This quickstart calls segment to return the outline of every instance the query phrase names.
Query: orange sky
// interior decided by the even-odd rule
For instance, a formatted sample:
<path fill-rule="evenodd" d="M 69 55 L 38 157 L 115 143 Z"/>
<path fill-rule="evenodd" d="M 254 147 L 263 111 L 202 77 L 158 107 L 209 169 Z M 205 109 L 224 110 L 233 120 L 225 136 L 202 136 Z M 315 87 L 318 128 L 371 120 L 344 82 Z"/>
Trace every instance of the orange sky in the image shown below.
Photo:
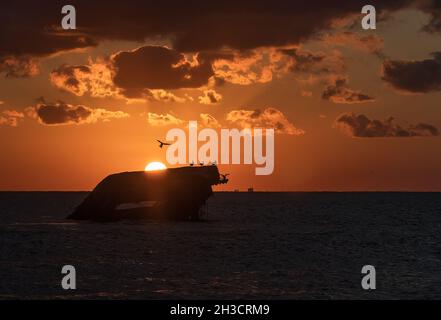
<path fill-rule="evenodd" d="M 257 120 L 267 127 L 283 122 L 283 128 L 275 132 L 275 170 L 271 176 L 254 176 L 255 165 L 220 165 L 220 171 L 230 173 L 230 183 L 215 190 L 244 190 L 250 186 L 263 191 L 313 191 L 392 190 L 441 191 L 441 141 L 437 129 L 441 129 L 441 57 L 430 53 L 441 52 L 441 32 L 422 32 L 432 17 L 427 11 L 413 8 L 391 10 L 387 19 L 378 23 L 376 30 L 361 30 L 359 16 L 343 15 L 354 23 L 328 24 L 298 41 L 287 39 L 284 44 L 256 46 L 244 49 L 228 45 L 216 50 L 198 47 L 180 50 L 167 33 L 160 37 L 140 39 L 102 37 L 95 45 L 48 52 L 19 54 L 0 47 L 0 143 L 2 150 L 0 161 L 0 190 L 90 190 L 107 174 L 123 171 L 141 170 L 151 161 L 165 161 L 165 149 L 158 149 L 156 139 L 164 139 L 168 129 L 175 127 L 185 127 L 189 120 L 201 120 L 201 114 L 209 114 L 224 128 L 242 127 L 243 123 L 229 119 L 233 111 L 277 109 L 281 115 L 270 121 L 259 116 Z M 427 67 L 432 73 L 429 79 L 413 79 L 430 71 L 420 69 Z M 178 59 L 181 67 L 169 67 L 174 59 Z M 303 130 L 305 134 L 293 134 L 292 128 Z M 367 127 L 362 125 L 366 118 L 371 121 Z M 82 31 L 79 15 L 78 28 Z M 199 38 L 193 31 L 190 35 Z"/>

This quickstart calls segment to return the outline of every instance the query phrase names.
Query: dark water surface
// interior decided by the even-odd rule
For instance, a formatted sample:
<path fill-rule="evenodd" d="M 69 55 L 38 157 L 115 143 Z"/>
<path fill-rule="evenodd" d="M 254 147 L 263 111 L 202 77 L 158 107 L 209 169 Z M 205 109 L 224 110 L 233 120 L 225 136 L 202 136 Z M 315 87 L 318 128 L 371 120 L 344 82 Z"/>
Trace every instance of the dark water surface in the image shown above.
<path fill-rule="evenodd" d="M 203 222 L 152 222 L 144 223 L 124 222 L 103 224 L 67 221 L 63 219 L 85 197 L 87 193 L 51 192 L 10 193 L 2 192 L 0 196 L 0 299 L 17 298 L 141 298 L 164 299 L 172 298 L 287 299 L 319 299 L 360 298 L 364 299 L 425 298 L 441 298 L 441 193 L 217 193 L 208 203 L 208 215 Z M 377 272 L 377 288 L 374 292 L 361 290 L 361 267 L 368 264 L 375 265 Z M 77 274 L 77 291 L 64 291 L 61 287 L 61 267 L 68 264 L 75 266 Z"/>

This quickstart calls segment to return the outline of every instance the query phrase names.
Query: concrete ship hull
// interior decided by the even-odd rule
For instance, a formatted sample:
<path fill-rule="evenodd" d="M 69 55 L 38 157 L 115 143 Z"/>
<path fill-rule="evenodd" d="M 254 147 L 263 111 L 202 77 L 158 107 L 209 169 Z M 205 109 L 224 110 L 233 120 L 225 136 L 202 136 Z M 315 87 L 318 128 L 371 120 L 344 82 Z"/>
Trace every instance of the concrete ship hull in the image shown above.
<path fill-rule="evenodd" d="M 100 182 L 95 188 L 67 219 L 99 221 L 104 222 L 125 219 L 152 219 L 195 220 L 199 219 L 200 208 L 212 194 L 212 185 L 222 183 L 217 166 L 204 166 L 200 167 L 187 167 L 175 168 L 158 171 L 144 172 L 125 172 L 110 175 Z M 123 208 L 128 204 L 135 204 L 133 208 Z M 141 204 L 137 208 L 136 204 Z"/>

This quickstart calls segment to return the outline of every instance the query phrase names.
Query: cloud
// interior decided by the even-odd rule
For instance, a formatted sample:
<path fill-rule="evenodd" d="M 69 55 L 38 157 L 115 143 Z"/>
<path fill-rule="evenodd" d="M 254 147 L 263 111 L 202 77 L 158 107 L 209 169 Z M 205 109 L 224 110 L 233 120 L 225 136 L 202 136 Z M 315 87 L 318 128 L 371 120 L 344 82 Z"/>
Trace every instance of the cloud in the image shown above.
<path fill-rule="evenodd" d="M 18 78 L 22 78 L 34 76 L 39 73 L 39 68 L 38 64 L 36 60 L 29 57 L 23 57 L 5 56 L 0 59 L 0 73 L 4 73 L 5 77 Z"/>
<path fill-rule="evenodd" d="M 60 28 L 61 14 L 53 14 L 60 11 L 60 4 L 55 1 L 47 1 L 43 3 L 35 3 L 24 0 L 17 0 L 3 5 L 0 17 L 0 25 L 3 35 L 0 51 L 15 55 L 29 54 L 34 55 L 47 55 L 62 51 L 93 46 L 104 40 L 142 41 L 149 38 L 162 38 L 169 39 L 176 50 L 188 52 L 212 50 L 226 47 L 244 50 L 267 46 L 284 46 L 290 44 L 296 44 L 331 26 L 333 21 L 359 14 L 363 3 L 358 1 L 322 0 L 308 2 L 306 1 L 264 0 L 259 2 L 226 0 L 219 2 L 209 2 L 202 0 L 196 0 L 189 3 L 175 0 L 164 2 L 141 1 L 111 2 L 100 0 L 91 1 L 85 0 L 77 0 L 73 2 L 79 16 L 78 30 L 65 31 Z M 384 0 L 377 4 L 379 14 L 384 10 L 397 10 L 408 6 L 413 1 L 403 0 Z"/>
<path fill-rule="evenodd" d="M 195 56 L 190 60 L 185 56 L 175 50 L 159 46 L 145 46 L 132 51 L 119 52 L 112 57 L 113 65 L 115 72 L 113 79 L 114 84 L 121 89 L 141 94 L 146 89 L 167 89 L 190 88 L 197 88 L 207 84 L 210 77 L 214 75 L 210 60 L 203 59 L 202 55 Z"/>
<path fill-rule="evenodd" d="M 61 29 L 60 24 L 61 15 L 56 13 L 60 13 L 60 3 L 48 1 L 37 3 L 30 2 L 25 0 L 19 0 L 15 1 L 7 2 L 2 3 L 2 9 L 0 12 L 0 28 L 2 36 L 0 43 L 0 72 L 4 73 L 7 77 L 20 77 L 35 76 L 38 72 L 38 68 L 37 59 L 49 56 L 66 51 L 80 49 L 94 46 L 98 43 L 90 36 L 78 31 L 66 31 Z"/>
<path fill-rule="evenodd" d="M 155 126 L 179 125 L 183 124 L 185 121 L 180 119 L 175 116 L 171 114 L 161 114 L 153 113 L 149 112 L 147 115 L 147 120 L 150 125 Z"/>
<path fill-rule="evenodd" d="M 17 127 L 18 125 L 19 120 L 23 119 L 24 117 L 24 113 L 13 110 L 3 110 L 0 114 L 0 126 L 6 125 L 5 126 Z"/>
<path fill-rule="evenodd" d="M 372 97 L 360 92 L 361 91 L 354 90 L 348 87 L 347 80 L 346 78 L 336 77 L 333 82 L 327 86 L 322 94 L 322 98 L 338 104 L 353 104 L 357 103 L 372 102 L 376 100 Z"/>
<path fill-rule="evenodd" d="M 317 78 L 340 73 L 344 70 L 344 65 L 342 57 L 336 50 L 327 53 L 319 52 L 314 53 L 309 51 L 304 50 L 298 47 L 280 48 L 261 48 L 244 52 L 240 51 L 229 51 L 227 55 L 224 50 L 224 56 L 213 59 L 213 68 L 216 79 L 225 82 L 241 85 L 248 85 L 258 83 L 266 83 L 289 74 L 293 73 L 299 78 L 306 74 L 313 75 Z"/>
<path fill-rule="evenodd" d="M 114 69 L 112 62 L 99 59 L 95 61 L 90 60 L 88 64 L 82 65 L 71 65 L 65 64 L 53 70 L 49 76 L 53 85 L 63 91 L 66 91 L 78 96 L 82 96 L 87 93 L 94 97 L 111 97 L 119 99 L 125 99 L 129 102 L 135 100 L 143 101 L 148 100 L 183 103 L 186 99 L 175 95 L 171 92 L 161 89 L 127 88 L 123 89 L 119 88 L 113 83 Z"/>
<path fill-rule="evenodd" d="M 215 53 L 205 52 L 189 56 L 163 46 L 145 46 L 131 51 L 125 51 L 114 54 L 107 60 L 100 59 L 84 65 L 69 65 L 65 64 L 53 70 L 50 76 L 52 84 L 62 90 L 81 96 L 87 93 L 95 97 L 103 97 L 112 96 L 117 98 L 138 99 L 151 99 L 169 102 L 184 102 L 185 98 L 177 96 L 169 90 L 185 88 L 206 88 L 218 84 L 227 82 L 235 84 L 245 85 L 270 82 L 275 76 L 280 77 L 292 71 L 303 72 L 335 72 L 343 64 L 332 54 L 328 56 L 322 54 L 315 56 L 311 53 L 302 51 L 298 49 L 281 51 L 269 48 L 243 52 L 225 50 Z M 203 96 L 199 97 L 199 102 L 205 104 L 218 103 L 223 97 L 212 89 L 205 89 Z M 316 58 L 316 63 L 307 60 L 312 60 Z"/>
<path fill-rule="evenodd" d="M 137 100 L 152 100 L 183 103 L 190 97 L 179 97 L 171 91 L 176 89 L 189 88 L 195 88 L 203 90 L 203 95 L 197 98 L 201 104 L 212 104 L 221 102 L 222 96 L 210 87 L 227 83 L 246 85 L 269 82 L 274 78 L 279 78 L 293 72 L 299 77 L 312 74 L 319 78 L 323 78 L 342 73 L 344 69 L 344 64 L 341 56 L 336 50 L 327 54 L 319 52 L 315 53 L 297 48 L 288 48 L 282 49 L 266 48 L 244 52 L 225 50 L 215 53 L 201 53 L 189 56 L 168 48 L 159 46 L 145 46 L 131 51 L 119 52 L 106 59 L 89 60 L 89 64 L 79 65 L 72 65 L 64 64 L 52 71 L 50 77 L 52 84 L 61 90 L 69 92 L 81 97 L 87 93 L 94 97 L 113 97 L 118 99 Z"/>
<path fill-rule="evenodd" d="M 212 89 L 208 89 L 210 90 L 204 90 L 203 95 L 198 97 L 199 103 L 208 105 L 211 104 L 215 104 L 219 103 L 222 99 L 222 95 L 218 93 L 214 90 Z"/>
<path fill-rule="evenodd" d="M 60 25 L 61 17 L 60 11 L 61 9 L 60 3 L 48 1 L 38 3 L 34 3 L 24 0 L 18 0 L 16 1 L 3 3 L 2 9 L 0 13 L 0 28 L 2 31 L 2 40 L 0 43 L 0 58 L 8 55 L 18 57 L 26 56 L 39 57 L 47 56 L 55 53 L 70 50 L 96 45 L 96 42 L 84 32 L 62 30 Z M 99 4 L 96 3 L 95 9 L 99 8 Z M 100 10 L 95 10 L 95 14 Z"/>
<path fill-rule="evenodd" d="M 384 40 L 377 35 L 373 34 L 365 35 L 359 34 L 352 32 L 347 31 L 333 34 L 328 34 L 323 37 L 323 40 L 326 44 L 334 46 L 343 46 L 359 50 L 380 56 L 384 56 L 382 52 L 384 45 Z"/>
<path fill-rule="evenodd" d="M 194 0 L 189 3 L 176 0 L 171 0 L 166 2 L 133 0 L 124 2 L 97 0 L 76 0 L 72 3 L 76 8 L 78 16 L 78 30 L 61 30 L 60 25 L 60 3 L 56 1 L 35 2 L 24 0 L 3 3 L 0 13 L 0 30 L 2 30 L 2 40 L 0 44 L 0 63 L 10 57 L 21 59 L 25 57 L 40 58 L 71 50 L 82 49 L 97 45 L 104 41 L 126 41 L 142 43 L 147 39 L 156 39 L 162 43 L 167 42 L 177 51 L 188 53 L 216 51 L 226 48 L 243 51 L 266 47 L 282 47 L 300 44 L 333 27 L 335 21 L 341 21 L 360 14 L 360 9 L 364 3 L 359 1 L 324 0 L 310 1 L 263 0 L 258 2 L 249 0 L 239 1 L 230 0 L 218 1 Z M 384 0 L 371 3 L 376 6 L 379 17 L 384 10 L 390 12 L 413 6 L 416 1 L 404 0 Z M 417 1 L 417 8 L 429 13 L 433 17 L 427 30 L 439 30 L 439 4 L 434 1 Z"/>
<path fill-rule="evenodd" d="M 73 66 L 71 65 L 64 64 L 59 67 L 51 72 L 50 75 L 51 82 L 57 87 L 61 89 L 72 93 L 78 96 L 81 96 L 90 89 L 87 83 L 91 74 L 91 67 L 84 65 Z"/>
<path fill-rule="evenodd" d="M 304 50 L 299 47 L 291 48 L 278 49 L 277 52 L 281 55 L 279 59 L 280 67 L 277 68 L 278 74 L 282 76 L 291 73 L 294 77 L 304 92 L 311 92 L 311 86 L 320 83 L 327 83 L 337 77 L 344 77 L 346 69 L 343 57 L 341 52 L 337 50 L 331 50 L 325 53 L 320 51 L 314 52 Z"/>
<path fill-rule="evenodd" d="M 431 137 L 439 135 L 439 130 L 435 127 L 429 124 L 423 123 L 419 123 L 416 125 L 409 125 L 405 127 L 399 125 L 394 122 L 394 118 L 391 117 L 385 120 L 372 120 L 362 114 L 347 113 L 339 116 L 333 125 L 352 137 L 368 138 L 371 137 Z"/>
<path fill-rule="evenodd" d="M 286 134 L 291 135 L 303 135 L 305 132 L 301 129 L 296 128 L 285 116 L 280 110 L 271 107 L 265 109 L 262 111 L 258 109 L 256 110 L 234 110 L 229 112 L 226 117 L 227 121 L 242 128 L 266 128 L 268 129 L 273 128 L 276 133 Z"/>
<path fill-rule="evenodd" d="M 239 128 L 261 128 L 268 129 L 273 128 L 277 134 L 278 133 L 292 135 L 303 135 L 304 131 L 295 127 L 286 118 L 282 112 L 274 108 L 268 108 L 263 111 L 257 110 L 233 110 L 228 113 L 225 118 L 229 125 L 233 125 Z M 160 114 L 148 112 L 147 116 L 147 120 L 150 125 L 155 126 L 173 126 L 184 127 L 190 120 L 184 120 L 171 113 Z M 225 126 L 213 116 L 206 113 L 202 113 L 199 115 L 198 126 L 202 128 L 209 128 L 218 129 Z"/>
<path fill-rule="evenodd" d="M 276 70 L 273 58 L 274 57 L 273 50 L 266 48 L 267 49 L 251 50 L 244 52 L 234 51 L 230 51 L 226 54 L 213 60 L 212 67 L 216 79 L 221 81 L 239 85 L 248 85 L 256 83 L 265 83 L 270 82 L 273 78 L 273 74 Z"/>
<path fill-rule="evenodd" d="M 157 90 L 150 90 L 151 98 L 152 98 L 157 101 L 170 102 L 180 103 L 184 103 L 186 100 L 186 98 L 183 98 L 176 95 L 171 92 L 165 90 L 161 90 L 159 89 Z"/>
<path fill-rule="evenodd" d="M 184 55 L 166 47 L 154 46 L 145 46 L 131 51 L 119 52 L 113 55 L 107 60 L 99 59 L 95 62 L 90 59 L 88 64 L 80 65 L 72 65 L 64 64 L 53 70 L 50 74 L 50 78 L 53 85 L 63 91 L 69 92 L 77 96 L 88 94 L 94 97 L 113 97 L 119 99 L 143 101 L 150 100 L 181 103 L 192 99 L 189 95 L 179 97 L 169 90 L 185 88 L 205 88 L 210 87 L 220 82 L 227 82 L 249 84 L 260 81 L 251 67 L 257 65 L 254 56 L 241 54 L 230 51 L 216 54 L 202 53 L 188 58 Z M 212 89 L 205 89 L 202 96 L 198 97 L 201 104 L 211 104 L 220 102 L 222 96 Z"/>
<path fill-rule="evenodd" d="M 432 53 L 433 59 L 428 59 L 420 61 L 392 60 L 385 60 L 382 67 L 382 79 L 391 85 L 397 90 L 409 93 L 425 93 L 433 91 L 441 91 L 441 51 Z"/>
<path fill-rule="evenodd" d="M 150 113 L 150 111 L 147 115 L 147 120 L 150 125 L 155 126 L 169 126 L 174 125 L 179 126 L 183 126 L 191 120 L 185 120 L 181 119 L 174 115 L 169 113 L 164 114 Z M 209 114 L 205 113 L 201 113 L 198 122 L 198 126 L 207 128 L 211 128 L 216 129 L 221 127 L 221 125 L 216 118 Z"/>
<path fill-rule="evenodd" d="M 98 121 L 109 121 L 112 119 L 128 118 L 130 114 L 120 111 L 111 111 L 100 108 L 94 109 L 81 105 L 71 105 L 61 101 L 56 103 L 47 103 L 43 100 L 35 106 L 30 107 L 26 109 L 27 115 L 38 120 L 41 124 L 48 125 L 59 125 L 82 124 L 96 123 Z"/>
<path fill-rule="evenodd" d="M 296 48 L 280 49 L 277 51 L 283 55 L 280 59 L 284 64 L 288 66 L 289 71 L 296 73 L 305 73 L 319 75 L 319 74 L 338 73 L 344 69 L 344 64 L 341 56 L 336 50 L 327 54 L 320 52 L 315 53 L 310 51 L 302 50 L 297 47 Z M 282 58 L 288 59 L 286 61 Z"/>
<path fill-rule="evenodd" d="M 220 128 L 221 126 L 221 125 L 216 118 L 215 119 L 212 115 L 204 113 L 201 113 L 200 116 L 200 122 L 199 122 L 203 127 L 214 128 Z"/>
<path fill-rule="evenodd" d="M 50 72 L 50 79 L 53 85 L 63 91 L 69 92 L 77 96 L 82 96 L 88 92 L 93 97 L 112 97 L 123 98 L 119 91 L 114 85 L 112 79 L 112 68 L 109 62 L 99 59 L 96 61 L 89 60 L 89 63 L 84 65 L 72 65 L 64 64 Z"/>

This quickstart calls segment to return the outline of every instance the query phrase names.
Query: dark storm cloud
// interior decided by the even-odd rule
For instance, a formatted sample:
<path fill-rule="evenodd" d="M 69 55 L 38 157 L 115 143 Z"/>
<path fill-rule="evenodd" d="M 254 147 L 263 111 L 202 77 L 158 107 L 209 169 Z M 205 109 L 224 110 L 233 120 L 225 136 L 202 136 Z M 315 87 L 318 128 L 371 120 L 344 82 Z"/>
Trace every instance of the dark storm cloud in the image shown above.
<path fill-rule="evenodd" d="M 388 60 L 383 63 L 383 80 L 391 84 L 396 89 L 412 93 L 424 93 L 432 91 L 441 91 L 441 52 L 436 52 L 432 54 L 433 58 L 420 61 Z"/>
<path fill-rule="evenodd" d="M 420 123 L 416 125 L 409 125 L 405 127 L 399 125 L 394 122 L 394 118 L 391 117 L 385 120 L 372 120 L 362 114 L 347 113 L 339 116 L 334 123 L 335 127 L 339 128 L 350 136 L 355 137 L 367 138 L 372 137 L 428 137 L 439 136 L 439 130 L 430 124 Z"/>
<path fill-rule="evenodd" d="M 38 66 L 33 59 L 64 51 L 92 46 L 97 44 L 91 36 L 77 32 L 60 30 L 61 18 L 61 9 L 64 4 L 57 1 L 19 1 L 2 1 L 0 13 L 0 72 L 10 77 L 23 77 L 32 76 L 38 73 Z"/>
<path fill-rule="evenodd" d="M 337 78 L 331 84 L 327 86 L 322 94 L 322 99 L 331 101 L 335 103 L 346 104 L 362 103 L 367 102 L 371 102 L 375 100 L 374 98 L 359 91 L 354 90 L 348 87 L 347 80 L 346 78 Z"/>
<path fill-rule="evenodd" d="M 351 14 L 359 13 L 365 1 L 330 0 L 306 1 L 267 0 L 217 1 L 196 0 L 182 1 L 148 1 L 134 0 L 130 1 L 78 0 L 69 1 L 77 10 L 77 30 L 61 30 L 60 25 L 62 16 L 61 9 L 67 2 L 54 0 L 30 1 L 16 0 L 14 1 L 3 1 L 0 13 L 0 57 L 11 55 L 16 56 L 28 55 L 35 56 L 43 56 L 62 51 L 93 46 L 103 39 L 115 40 L 141 41 L 148 38 L 157 37 L 170 39 L 175 50 L 187 52 L 203 51 L 228 47 L 236 49 L 250 49 L 262 46 L 278 46 L 298 43 L 319 31 L 328 28 L 334 19 L 343 18 Z M 376 6 L 378 11 L 399 9 L 409 4 L 410 0 L 380 0 L 369 3 Z"/>
<path fill-rule="evenodd" d="M 188 61 L 184 55 L 175 50 L 164 47 L 156 46 L 145 46 L 132 51 L 119 52 L 112 57 L 115 70 L 113 81 L 116 86 L 125 90 L 133 92 L 137 90 L 142 91 L 146 88 L 151 89 L 197 88 L 202 86 L 207 83 L 209 78 L 214 75 L 211 62 L 198 56 L 197 61 Z"/>

